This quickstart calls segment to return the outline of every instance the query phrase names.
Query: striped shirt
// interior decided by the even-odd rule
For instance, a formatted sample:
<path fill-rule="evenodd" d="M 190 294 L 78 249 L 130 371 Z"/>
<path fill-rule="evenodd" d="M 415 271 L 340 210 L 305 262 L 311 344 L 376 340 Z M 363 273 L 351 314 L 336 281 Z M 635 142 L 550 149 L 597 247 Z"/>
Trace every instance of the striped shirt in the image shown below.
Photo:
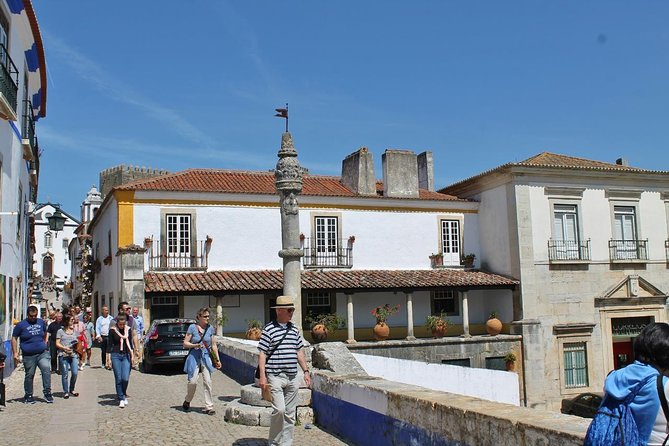
<path fill-rule="evenodd" d="M 303 339 L 298 330 L 292 323 L 282 326 L 277 321 L 272 321 L 263 328 L 262 334 L 258 345 L 258 349 L 266 354 L 266 355 L 276 347 L 272 354 L 266 362 L 265 369 L 267 374 L 277 375 L 281 373 L 285 373 L 289 375 L 296 375 L 298 370 L 297 367 L 297 353 L 304 345 Z M 284 336 L 286 334 L 285 339 L 281 340 Z"/>

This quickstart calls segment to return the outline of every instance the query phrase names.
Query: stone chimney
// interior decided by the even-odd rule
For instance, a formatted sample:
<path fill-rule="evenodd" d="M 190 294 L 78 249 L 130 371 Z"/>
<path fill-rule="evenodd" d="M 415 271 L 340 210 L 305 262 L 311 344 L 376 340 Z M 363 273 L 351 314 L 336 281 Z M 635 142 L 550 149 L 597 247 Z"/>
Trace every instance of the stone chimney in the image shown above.
<path fill-rule="evenodd" d="M 420 189 L 425 189 L 429 191 L 434 192 L 435 191 L 434 180 L 434 175 L 433 156 L 431 151 L 425 151 L 417 156 L 418 170 L 418 180 Z"/>
<path fill-rule="evenodd" d="M 417 156 L 413 151 L 407 150 L 401 150 L 387 149 L 382 156 L 384 196 L 388 197 L 409 198 L 418 198 L 419 195 L 418 190 L 419 185 Z"/>
<path fill-rule="evenodd" d="M 376 195 L 376 180 L 374 172 L 373 155 L 365 146 L 355 152 L 347 156 L 342 162 L 342 168 L 341 181 L 344 186 L 356 193 L 362 195 Z"/>

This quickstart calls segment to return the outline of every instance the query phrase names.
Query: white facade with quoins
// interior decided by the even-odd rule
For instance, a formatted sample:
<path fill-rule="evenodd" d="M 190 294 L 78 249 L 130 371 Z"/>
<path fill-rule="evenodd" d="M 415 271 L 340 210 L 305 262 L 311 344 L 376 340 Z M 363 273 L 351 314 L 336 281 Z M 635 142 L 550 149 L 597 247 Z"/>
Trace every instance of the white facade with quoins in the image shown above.
<path fill-rule="evenodd" d="M 632 340 L 646 322 L 667 320 L 666 300 L 669 289 L 669 172 L 652 171 L 628 167 L 624 162 L 612 164 L 546 153 L 542 153 L 523 162 L 507 164 L 443 189 L 442 192 L 479 201 L 478 221 L 482 267 L 520 279 L 520 285 L 514 295 L 514 330 L 523 335 L 526 389 L 529 406 L 559 409 L 561 399 L 580 393 L 601 391 L 606 373 L 633 360 Z"/>

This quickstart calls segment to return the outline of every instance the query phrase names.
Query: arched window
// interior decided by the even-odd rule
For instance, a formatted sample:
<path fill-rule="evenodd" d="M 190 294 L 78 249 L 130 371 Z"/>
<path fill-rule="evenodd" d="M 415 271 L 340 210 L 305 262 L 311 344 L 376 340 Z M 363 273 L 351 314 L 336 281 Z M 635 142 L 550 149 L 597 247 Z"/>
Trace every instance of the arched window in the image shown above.
<path fill-rule="evenodd" d="M 53 259 L 52 257 L 47 255 L 43 259 L 42 272 L 42 276 L 46 278 L 47 277 L 52 277 L 53 275 Z"/>
<path fill-rule="evenodd" d="M 52 247 L 52 236 L 51 232 L 46 232 L 44 236 L 44 244 L 46 249 L 51 249 Z"/>

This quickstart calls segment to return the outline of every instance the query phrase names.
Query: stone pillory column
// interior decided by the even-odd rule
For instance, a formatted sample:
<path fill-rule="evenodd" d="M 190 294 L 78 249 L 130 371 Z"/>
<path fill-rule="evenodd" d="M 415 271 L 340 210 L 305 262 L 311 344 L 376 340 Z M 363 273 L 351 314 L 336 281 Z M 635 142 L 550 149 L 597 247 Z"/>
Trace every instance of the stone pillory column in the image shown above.
<path fill-rule="evenodd" d="M 302 333 L 301 282 L 301 270 L 300 259 L 303 255 L 299 239 L 299 208 L 297 196 L 302 190 L 302 184 L 304 169 L 300 166 L 290 133 L 286 132 L 282 134 L 281 148 L 278 153 L 279 160 L 275 170 L 275 185 L 280 198 L 282 248 L 278 255 L 283 259 L 283 294 L 295 298 L 295 312 L 292 320 Z"/>

